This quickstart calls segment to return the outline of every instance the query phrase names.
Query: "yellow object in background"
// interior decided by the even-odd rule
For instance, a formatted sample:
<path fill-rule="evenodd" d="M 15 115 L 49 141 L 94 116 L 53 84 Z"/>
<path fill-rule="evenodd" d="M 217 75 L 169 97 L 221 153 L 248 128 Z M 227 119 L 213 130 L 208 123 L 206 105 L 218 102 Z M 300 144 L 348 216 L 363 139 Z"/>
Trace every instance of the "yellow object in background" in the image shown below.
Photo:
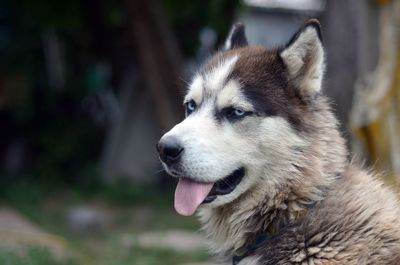
<path fill-rule="evenodd" d="M 389 3 L 391 1 L 389 0 L 375 0 L 376 3 L 380 5 L 385 5 Z"/>
<path fill-rule="evenodd" d="M 393 183 L 400 184 L 400 29 L 400 1 L 390 1 L 389 5 L 382 7 L 380 21 L 379 60 L 375 71 L 357 82 L 355 90 L 354 102 L 350 120 L 350 127 L 354 137 L 352 144 L 353 153 L 358 157 L 367 158 L 374 168 L 384 173 L 385 178 L 388 182 Z"/>

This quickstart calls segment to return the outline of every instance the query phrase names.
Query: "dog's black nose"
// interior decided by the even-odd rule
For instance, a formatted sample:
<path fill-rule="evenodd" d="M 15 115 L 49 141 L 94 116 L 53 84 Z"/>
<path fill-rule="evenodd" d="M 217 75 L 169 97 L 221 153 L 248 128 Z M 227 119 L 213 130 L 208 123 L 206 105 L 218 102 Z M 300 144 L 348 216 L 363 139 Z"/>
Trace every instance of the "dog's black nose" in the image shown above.
<path fill-rule="evenodd" d="M 184 149 L 176 138 L 171 136 L 169 137 L 164 137 L 158 142 L 157 147 L 159 154 L 161 160 L 168 165 L 175 163 L 179 160 Z"/>

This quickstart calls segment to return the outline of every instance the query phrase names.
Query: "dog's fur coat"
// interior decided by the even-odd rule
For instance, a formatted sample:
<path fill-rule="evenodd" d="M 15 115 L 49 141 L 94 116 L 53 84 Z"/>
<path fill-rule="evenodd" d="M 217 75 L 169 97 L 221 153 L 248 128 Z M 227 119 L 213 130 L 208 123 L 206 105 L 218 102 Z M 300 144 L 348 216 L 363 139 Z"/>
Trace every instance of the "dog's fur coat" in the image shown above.
<path fill-rule="evenodd" d="M 200 182 L 217 182 L 240 165 L 246 169 L 245 177 L 231 193 L 216 198 L 213 202 L 201 205 L 196 212 L 210 241 L 210 248 L 222 262 L 232 263 L 232 256 L 245 254 L 238 264 L 242 265 L 275 264 L 319 264 L 323 265 L 344 264 L 400 264 L 400 203 L 394 192 L 387 188 L 372 174 L 362 169 L 350 161 L 344 140 L 338 130 L 338 126 L 327 99 L 320 91 L 324 69 L 324 55 L 319 24 L 316 20 L 309 20 L 285 47 L 274 49 L 248 45 L 244 33 L 244 26 L 238 23 L 232 30 L 223 50 L 210 59 L 194 78 L 184 102 L 195 101 L 197 109 L 163 137 L 177 137 L 185 149 L 181 159 L 177 165 L 164 165 L 171 175 L 188 178 Z M 243 110 L 238 114 L 249 113 L 245 117 L 233 120 L 230 116 L 220 114 L 220 110 L 232 105 Z M 246 253 L 247 246 L 253 245 L 259 235 L 266 233 L 270 237 L 250 253 Z"/>

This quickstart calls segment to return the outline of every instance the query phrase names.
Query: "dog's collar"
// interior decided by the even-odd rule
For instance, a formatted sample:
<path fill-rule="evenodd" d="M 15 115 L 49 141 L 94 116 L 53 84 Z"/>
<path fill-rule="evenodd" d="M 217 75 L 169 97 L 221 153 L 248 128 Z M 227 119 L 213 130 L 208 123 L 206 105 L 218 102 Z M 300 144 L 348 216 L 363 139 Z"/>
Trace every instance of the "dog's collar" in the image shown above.
<path fill-rule="evenodd" d="M 256 237 L 254 244 L 250 244 L 250 245 L 246 247 L 246 249 L 243 254 L 239 255 L 235 255 L 235 253 L 232 258 L 232 265 L 236 265 L 245 258 L 251 255 L 262 245 L 267 242 L 271 239 L 271 236 L 267 233 L 262 233 Z M 304 205 L 308 208 L 306 209 L 310 209 L 314 208 L 315 204 L 315 202 Z"/>
<path fill-rule="evenodd" d="M 233 265 L 237 265 L 241 260 L 248 256 L 249 256 L 255 252 L 257 248 L 259 248 L 263 243 L 267 242 L 270 238 L 269 234 L 265 233 L 262 233 L 256 238 L 255 243 L 248 246 L 247 247 L 245 253 L 244 253 L 241 255 L 233 255 L 232 262 Z"/>

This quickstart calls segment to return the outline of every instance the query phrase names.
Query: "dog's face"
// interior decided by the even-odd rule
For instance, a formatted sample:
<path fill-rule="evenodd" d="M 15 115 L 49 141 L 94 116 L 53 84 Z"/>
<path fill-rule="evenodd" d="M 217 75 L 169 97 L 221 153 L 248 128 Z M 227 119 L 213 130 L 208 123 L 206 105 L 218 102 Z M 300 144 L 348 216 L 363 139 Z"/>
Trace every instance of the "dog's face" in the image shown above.
<path fill-rule="evenodd" d="M 307 117 L 308 106 L 320 89 L 323 72 L 323 49 L 321 44 L 319 25 L 316 20 L 307 22 L 283 49 L 270 49 L 258 46 L 247 46 L 243 25 L 234 26 L 226 42 L 224 50 L 218 53 L 205 64 L 193 78 L 184 101 L 186 109 L 186 119 L 178 124 L 163 136 L 158 145 L 161 160 L 168 174 L 180 178 L 175 195 L 175 207 L 179 214 L 190 215 L 201 205 L 205 207 L 216 207 L 231 202 L 253 187 L 261 185 L 275 189 L 291 175 L 279 174 L 281 169 L 289 170 L 295 168 L 302 151 L 310 144 L 302 137 L 303 124 L 302 120 Z"/>

